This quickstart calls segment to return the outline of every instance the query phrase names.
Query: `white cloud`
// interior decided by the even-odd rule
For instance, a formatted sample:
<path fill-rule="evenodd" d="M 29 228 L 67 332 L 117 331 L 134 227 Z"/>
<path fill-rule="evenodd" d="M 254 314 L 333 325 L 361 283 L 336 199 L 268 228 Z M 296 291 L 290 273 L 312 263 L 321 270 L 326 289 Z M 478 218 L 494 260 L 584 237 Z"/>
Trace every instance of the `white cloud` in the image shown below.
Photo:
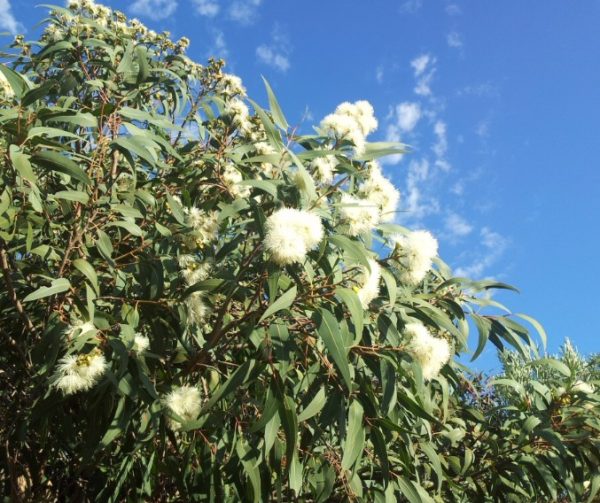
<path fill-rule="evenodd" d="M 397 105 L 395 110 L 396 118 L 396 123 L 400 130 L 404 132 L 411 132 L 416 126 L 421 117 L 421 109 L 419 104 L 414 102 L 404 102 Z"/>
<path fill-rule="evenodd" d="M 222 59 L 227 59 L 229 55 L 229 52 L 225 38 L 224 33 L 219 30 L 215 29 L 212 31 L 213 39 L 212 44 L 210 45 L 207 56 Z"/>
<path fill-rule="evenodd" d="M 251 24 L 256 20 L 258 8 L 259 8 L 263 0 L 236 0 L 231 5 L 228 12 L 229 18 L 242 24 Z"/>
<path fill-rule="evenodd" d="M 485 138 L 489 137 L 490 131 L 490 121 L 489 119 L 485 119 L 480 121 L 477 125 L 475 129 L 475 133 L 481 138 Z"/>
<path fill-rule="evenodd" d="M 384 78 L 384 69 L 382 65 L 379 65 L 376 69 L 376 81 L 381 84 L 383 82 Z"/>
<path fill-rule="evenodd" d="M 435 165 L 444 171 L 448 171 L 451 167 L 446 158 L 448 148 L 447 133 L 447 126 L 445 122 L 440 120 L 437 120 L 434 125 L 434 133 L 436 137 L 436 143 L 431 147 L 436 157 Z"/>
<path fill-rule="evenodd" d="M 451 31 L 447 36 L 447 43 L 449 47 L 453 48 L 462 49 L 464 45 L 464 42 L 461 34 L 455 31 Z"/>
<path fill-rule="evenodd" d="M 427 96 L 431 95 L 431 90 L 430 85 L 436 70 L 435 66 L 436 60 L 435 58 L 428 54 L 421 54 L 411 61 L 411 65 L 414 70 L 414 74 L 417 81 L 414 90 L 415 93 L 422 96 Z"/>
<path fill-rule="evenodd" d="M 212 18 L 216 16 L 220 12 L 220 7 L 219 3 L 213 0 L 192 0 L 196 11 L 199 15 Z"/>
<path fill-rule="evenodd" d="M 493 265 L 500 259 L 506 250 L 509 244 L 509 240 L 500 234 L 492 230 L 488 227 L 483 227 L 480 232 L 481 244 L 484 249 L 482 253 L 466 266 L 457 268 L 455 272 L 455 276 L 463 276 L 475 278 L 480 277 Z"/>
<path fill-rule="evenodd" d="M 498 97 L 500 93 L 499 87 L 491 82 L 485 82 L 476 84 L 472 84 L 465 86 L 457 91 L 457 96 L 464 96 L 487 97 Z"/>
<path fill-rule="evenodd" d="M 413 14 L 420 10 L 423 4 L 423 0 L 406 0 L 401 4 L 400 8 L 400 12 L 402 13 L 406 13 Z"/>
<path fill-rule="evenodd" d="M 456 4 L 450 4 L 446 6 L 445 10 L 446 14 L 450 16 L 454 16 L 462 14 L 462 11 L 460 7 Z"/>
<path fill-rule="evenodd" d="M 429 64 L 432 60 L 431 56 L 428 54 L 422 54 L 411 61 L 411 66 L 414 68 L 415 76 L 416 77 L 420 76 L 426 69 Z"/>
<path fill-rule="evenodd" d="M 409 164 L 404 201 L 404 211 L 405 216 L 403 220 L 419 221 L 428 215 L 439 213 L 440 209 L 440 203 L 436 198 L 422 189 L 427 187 L 427 182 L 430 177 L 430 166 L 427 159 L 412 160 Z"/>
<path fill-rule="evenodd" d="M 159 20 L 167 18 L 174 14 L 177 7 L 177 0 L 135 0 L 129 8 L 132 13 L 141 16 L 147 17 L 154 20 Z"/>
<path fill-rule="evenodd" d="M 256 52 L 258 61 L 285 73 L 290 67 L 289 54 L 291 50 L 288 36 L 282 30 L 280 26 L 276 25 L 275 26 L 272 33 L 272 39 L 270 44 L 263 44 L 257 47 Z"/>
<path fill-rule="evenodd" d="M 20 32 L 25 32 L 23 25 L 17 21 L 12 12 L 11 5 L 9 0 L 0 0 L 0 28 L 7 30 L 14 35 Z"/>
<path fill-rule="evenodd" d="M 474 227 L 468 223 L 464 218 L 457 214 L 452 212 L 448 214 L 445 220 L 445 228 L 448 233 L 454 238 L 463 237 L 471 233 Z"/>

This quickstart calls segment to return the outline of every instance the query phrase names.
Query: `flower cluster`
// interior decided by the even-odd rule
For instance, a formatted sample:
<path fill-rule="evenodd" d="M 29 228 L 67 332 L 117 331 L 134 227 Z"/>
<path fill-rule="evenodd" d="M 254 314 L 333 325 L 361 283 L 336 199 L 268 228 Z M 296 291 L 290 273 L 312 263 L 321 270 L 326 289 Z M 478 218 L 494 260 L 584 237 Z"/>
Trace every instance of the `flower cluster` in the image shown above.
<path fill-rule="evenodd" d="M 217 212 L 205 212 L 196 207 L 184 208 L 188 226 L 192 228 L 192 232 L 186 235 L 185 242 L 188 247 L 192 249 L 195 247 L 199 248 L 203 248 L 212 242 L 217 238 L 218 230 L 218 216 Z"/>
<path fill-rule="evenodd" d="M 181 274 L 187 286 L 190 286 L 206 279 L 210 272 L 211 267 L 209 263 L 205 262 L 200 262 L 195 255 L 184 254 L 178 257 L 178 263 L 181 270 Z"/>
<path fill-rule="evenodd" d="M 354 103 L 345 102 L 339 105 L 333 113 L 326 116 L 320 123 L 320 128 L 323 134 L 332 136 L 338 141 L 346 140 L 351 142 L 354 146 L 356 155 L 363 154 L 366 144 L 366 136 L 377 128 L 377 123 L 372 106 L 366 101 L 362 100 Z"/>
<path fill-rule="evenodd" d="M 406 235 L 396 235 L 391 238 L 395 245 L 395 252 L 398 262 L 402 265 L 401 278 L 405 283 L 415 285 L 422 281 L 427 273 L 432 268 L 432 260 L 437 256 L 438 248 L 438 241 L 427 231 L 420 230 L 411 232 Z"/>
<path fill-rule="evenodd" d="M 60 360 L 51 380 L 53 386 L 59 389 L 66 395 L 88 390 L 94 386 L 105 372 L 108 366 L 106 361 L 100 350 L 96 349 L 87 354 L 73 355 L 67 355 Z"/>
<path fill-rule="evenodd" d="M 379 164 L 373 161 L 368 164 L 368 175 L 365 181 L 359 188 L 359 194 L 367 200 L 374 204 L 379 208 L 381 212 L 380 216 L 382 221 L 389 221 L 393 219 L 400 199 L 400 193 L 394 186 L 391 181 L 384 177 Z"/>
<path fill-rule="evenodd" d="M 379 293 L 379 285 L 381 277 L 381 268 L 378 262 L 372 259 L 368 259 L 369 269 L 363 266 L 363 272 L 360 279 L 361 287 L 356 291 L 363 308 L 367 309 L 371 301 L 377 297 Z"/>
<path fill-rule="evenodd" d="M 0 99 L 8 100 L 14 97 L 14 92 L 10 84 L 2 71 L 0 71 Z"/>
<path fill-rule="evenodd" d="M 197 418 L 199 414 L 201 406 L 201 397 L 199 388 L 191 386 L 185 385 L 174 389 L 165 397 L 164 402 L 166 406 L 173 414 L 186 421 L 191 421 Z M 170 417 L 168 422 L 170 429 L 177 430 L 181 427 L 182 423 Z"/>
<path fill-rule="evenodd" d="M 380 211 L 376 204 L 366 199 L 358 198 L 352 196 L 347 193 L 343 193 L 341 198 L 340 205 L 340 216 L 348 225 L 347 233 L 351 236 L 356 236 L 370 232 L 379 223 L 380 217 Z"/>
<path fill-rule="evenodd" d="M 230 194 L 236 197 L 246 198 L 250 196 L 251 190 L 250 186 L 241 184 L 243 177 L 239 170 L 232 164 L 227 164 L 224 169 L 222 175 L 222 179 Z"/>
<path fill-rule="evenodd" d="M 323 237 L 324 232 L 321 220 L 317 215 L 306 211 L 290 208 L 283 208 L 274 212 L 266 221 L 266 234 L 264 242 L 265 248 L 270 254 L 272 260 L 281 265 L 285 265 L 304 260 L 309 250 L 317 246 Z"/>
<path fill-rule="evenodd" d="M 146 351 L 150 344 L 149 338 L 138 333 L 135 333 L 132 349 L 135 353 L 140 354 Z"/>
<path fill-rule="evenodd" d="M 313 160 L 310 165 L 311 170 L 315 179 L 316 180 L 324 184 L 329 184 L 333 181 L 335 168 L 338 164 L 338 161 L 334 155 L 328 155 L 323 157 L 319 157 Z"/>
<path fill-rule="evenodd" d="M 437 376 L 444 365 L 450 360 L 451 354 L 450 345 L 446 339 L 439 338 L 432 336 L 427 328 L 420 321 L 407 324 L 404 328 L 404 334 L 409 341 L 407 351 L 420 366 L 422 370 L 423 378 L 429 380 Z"/>

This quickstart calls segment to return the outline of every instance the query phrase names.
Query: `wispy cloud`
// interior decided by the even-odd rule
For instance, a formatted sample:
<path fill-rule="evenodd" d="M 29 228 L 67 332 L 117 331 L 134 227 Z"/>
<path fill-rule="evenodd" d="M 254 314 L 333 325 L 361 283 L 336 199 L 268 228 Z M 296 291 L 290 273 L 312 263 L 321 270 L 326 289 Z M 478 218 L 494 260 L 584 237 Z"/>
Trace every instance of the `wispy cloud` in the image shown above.
<path fill-rule="evenodd" d="M 473 230 L 473 226 L 468 223 L 466 219 L 456 213 L 452 212 L 446 216 L 444 224 L 446 231 L 452 239 L 463 237 L 469 235 Z"/>
<path fill-rule="evenodd" d="M 7 30 L 13 35 L 25 31 L 23 25 L 17 21 L 12 12 L 11 4 L 9 0 L 0 0 L 0 28 Z"/>
<path fill-rule="evenodd" d="M 404 139 L 404 135 L 410 133 L 416 126 L 422 115 L 421 106 L 415 102 L 402 102 L 394 107 L 387 118 L 389 122 L 386 129 L 386 141 L 395 142 L 399 142 Z M 385 164 L 396 164 L 400 162 L 403 157 L 402 153 L 397 155 L 388 156 L 381 161 Z"/>
<path fill-rule="evenodd" d="M 405 0 L 400 7 L 400 12 L 403 13 L 413 14 L 417 12 L 422 8 L 423 4 L 423 0 Z"/>
<path fill-rule="evenodd" d="M 459 49 L 463 49 L 464 47 L 464 42 L 463 38 L 461 34 L 455 31 L 451 31 L 453 32 L 448 33 L 446 40 L 449 47 Z"/>
<path fill-rule="evenodd" d="M 229 18 L 241 24 L 252 24 L 256 19 L 258 14 L 258 10 L 263 0 L 235 0 L 230 6 L 228 12 Z"/>
<path fill-rule="evenodd" d="M 461 7 L 456 4 L 450 4 L 445 7 L 445 11 L 447 15 L 452 16 L 456 16 L 462 14 L 462 12 Z"/>
<path fill-rule="evenodd" d="M 215 17 L 220 11 L 220 6 L 218 2 L 213 0 L 191 0 L 194 6 L 196 11 L 199 15 L 211 18 Z"/>
<path fill-rule="evenodd" d="M 457 268 L 455 272 L 456 276 L 477 277 L 482 277 L 491 266 L 495 264 L 503 255 L 509 245 L 509 240 L 505 237 L 486 226 L 481 229 L 480 234 L 480 244 L 482 248 L 478 255 L 467 265 Z"/>
<path fill-rule="evenodd" d="M 376 76 L 376 80 L 379 84 L 383 83 L 384 77 L 384 70 L 383 65 L 378 65 L 376 69 L 376 73 L 375 78 Z"/>
<path fill-rule="evenodd" d="M 167 18 L 174 14 L 177 8 L 177 0 L 135 0 L 129 7 L 130 12 L 136 15 L 149 18 L 155 20 L 159 20 Z"/>
<path fill-rule="evenodd" d="M 479 83 L 466 85 L 457 91 L 457 95 L 462 97 L 466 96 L 485 97 L 500 97 L 500 90 L 498 85 L 488 81 L 488 82 Z"/>
<path fill-rule="evenodd" d="M 436 138 L 436 142 L 433 144 L 432 149 L 436 157 L 435 165 L 444 171 L 448 171 L 451 167 L 446 157 L 448 148 L 447 133 L 447 126 L 445 122 L 441 120 L 437 120 L 434 125 L 434 134 Z"/>
<path fill-rule="evenodd" d="M 263 44 L 257 47 L 256 52 L 257 58 L 259 62 L 272 67 L 282 72 L 286 72 L 291 66 L 289 58 L 291 47 L 288 36 L 279 25 L 276 25 L 272 31 L 271 42 L 268 44 Z"/>
<path fill-rule="evenodd" d="M 436 60 L 435 58 L 428 54 L 422 54 L 411 61 L 411 66 L 413 67 L 416 80 L 416 84 L 414 88 L 415 93 L 422 96 L 427 96 L 431 95 L 431 89 L 430 85 L 436 70 L 435 66 Z"/>
<path fill-rule="evenodd" d="M 209 46 L 208 50 L 207 57 L 215 57 L 221 59 L 227 59 L 229 55 L 229 51 L 227 45 L 224 33 L 220 30 L 216 29 L 212 29 L 212 42 Z"/>

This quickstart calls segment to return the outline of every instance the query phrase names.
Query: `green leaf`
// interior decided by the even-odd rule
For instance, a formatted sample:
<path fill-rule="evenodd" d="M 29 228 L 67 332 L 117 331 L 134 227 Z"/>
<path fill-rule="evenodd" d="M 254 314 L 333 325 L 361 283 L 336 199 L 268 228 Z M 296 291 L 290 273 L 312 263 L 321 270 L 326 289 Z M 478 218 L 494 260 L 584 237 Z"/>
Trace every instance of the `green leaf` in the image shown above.
<path fill-rule="evenodd" d="M 25 297 L 22 302 L 28 302 L 44 298 L 67 291 L 72 287 L 68 279 L 64 278 L 60 278 L 52 281 L 50 286 L 44 286 L 39 288 Z"/>
<path fill-rule="evenodd" d="M 283 294 L 270 305 L 263 314 L 259 320 L 259 323 L 268 317 L 281 310 L 286 309 L 291 306 L 296 297 L 297 292 L 297 288 L 295 285 Z"/>
<path fill-rule="evenodd" d="M 303 410 L 298 416 L 298 422 L 302 422 L 307 420 L 314 416 L 320 412 L 324 406 L 326 402 L 326 397 L 325 388 L 321 387 L 315 396 L 310 402 Z"/>
<path fill-rule="evenodd" d="M 211 397 L 204 405 L 201 410 L 199 415 L 206 413 L 211 407 L 221 399 L 245 383 L 250 376 L 255 364 L 255 360 L 247 360 L 228 378 L 226 382 L 222 385 L 213 393 Z"/>
<path fill-rule="evenodd" d="M 56 171 L 62 172 L 87 185 L 92 184 L 91 180 L 88 176 L 79 166 L 75 161 L 56 152 L 50 151 L 41 151 L 30 158 L 36 163 Z"/>
<path fill-rule="evenodd" d="M 37 184 L 37 178 L 35 174 L 29 161 L 29 156 L 20 151 L 16 145 L 12 144 L 9 149 L 10 157 L 16 170 L 18 171 L 22 178 L 27 180 L 33 184 Z"/>
<path fill-rule="evenodd" d="M 343 235 L 334 235 L 329 238 L 330 242 L 345 253 L 349 258 L 365 266 L 369 271 L 370 268 L 366 251 L 363 245 Z"/>
<path fill-rule="evenodd" d="M 340 331 L 340 325 L 332 313 L 322 307 L 316 314 L 316 321 L 318 326 L 317 331 L 324 343 L 329 353 L 332 357 L 337 367 L 340 372 L 349 391 L 352 391 L 351 367 L 348 360 L 346 348 L 344 347 L 342 335 Z"/>
<path fill-rule="evenodd" d="M 33 127 L 28 131 L 27 138 L 29 139 L 33 138 L 37 136 L 44 136 L 52 138 L 57 137 L 67 137 L 72 138 L 83 141 L 83 138 L 75 134 L 65 130 L 51 127 Z"/>
<path fill-rule="evenodd" d="M 362 406 L 358 400 L 354 400 L 350 406 L 348 417 L 348 426 L 345 441 L 343 447 L 342 469 L 350 470 L 362 452 L 364 447 L 365 439 L 365 432 L 362 420 L 363 420 L 364 411 Z"/>
<path fill-rule="evenodd" d="M 70 190 L 65 191 L 60 191 L 50 195 L 56 199 L 61 199 L 70 201 L 79 202 L 85 205 L 89 201 L 89 197 L 87 193 L 80 191 Z"/>
<path fill-rule="evenodd" d="M 72 261 L 74 267 L 78 270 L 88 279 L 96 294 L 100 294 L 97 275 L 95 270 L 89 262 L 84 259 L 79 258 Z"/>
<path fill-rule="evenodd" d="M 287 122 L 276 98 L 273 92 L 271 87 L 266 79 L 262 77 L 264 83 L 267 91 L 271 115 L 272 115 L 276 125 L 282 129 L 288 129 L 289 126 Z"/>
<path fill-rule="evenodd" d="M 534 327 L 542 339 L 542 342 L 544 349 L 547 345 L 547 335 L 542 325 L 536 320 L 532 317 L 522 313 L 518 313 L 514 315 L 525 320 L 534 326 Z"/>
<path fill-rule="evenodd" d="M 11 69 L 5 65 L 0 63 L 0 70 L 10 85 L 17 98 L 21 98 L 23 95 L 30 87 L 29 83 L 25 80 L 23 76 Z"/>
<path fill-rule="evenodd" d="M 352 290 L 345 288 L 337 288 L 336 293 L 345 304 L 350 312 L 352 321 L 355 328 L 355 333 L 354 344 L 358 344 L 362 338 L 363 328 L 363 321 L 364 311 L 357 294 Z"/>
<path fill-rule="evenodd" d="M 365 147 L 364 153 L 356 158 L 357 160 L 366 161 L 373 160 L 384 156 L 402 154 L 406 153 L 407 150 L 404 144 L 396 142 L 375 142 L 371 143 L 367 143 Z"/>

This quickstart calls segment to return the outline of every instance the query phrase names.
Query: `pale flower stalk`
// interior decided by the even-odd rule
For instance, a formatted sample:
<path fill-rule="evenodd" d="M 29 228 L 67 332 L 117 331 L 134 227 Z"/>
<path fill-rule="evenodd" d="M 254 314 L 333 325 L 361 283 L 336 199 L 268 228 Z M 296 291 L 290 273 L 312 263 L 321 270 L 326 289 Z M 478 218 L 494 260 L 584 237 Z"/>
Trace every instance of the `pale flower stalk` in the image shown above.
<path fill-rule="evenodd" d="M 306 211 L 290 208 L 283 208 L 276 211 L 266 220 L 266 234 L 264 242 L 265 248 L 273 261 L 281 265 L 287 265 L 305 260 L 308 251 L 316 247 L 323 238 L 324 232 L 321 220 L 317 215 Z"/>
<path fill-rule="evenodd" d="M 201 403 L 201 397 L 199 388 L 187 385 L 185 385 L 174 389 L 165 397 L 164 402 L 167 408 L 178 417 L 186 421 L 191 421 L 196 419 L 200 413 Z M 175 419 L 169 418 L 168 423 L 170 428 L 176 431 L 181 428 L 182 424 Z"/>
<path fill-rule="evenodd" d="M 404 329 L 404 334 L 408 340 L 407 351 L 420 366 L 425 380 L 430 380 L 438 375 L 445 364 L 450 360 L 451 354 L 450 345 L 446 339 L 439 338 L 432 336 L 427 328 L 420 322 L 414 322 L 406 325 Z"/>

